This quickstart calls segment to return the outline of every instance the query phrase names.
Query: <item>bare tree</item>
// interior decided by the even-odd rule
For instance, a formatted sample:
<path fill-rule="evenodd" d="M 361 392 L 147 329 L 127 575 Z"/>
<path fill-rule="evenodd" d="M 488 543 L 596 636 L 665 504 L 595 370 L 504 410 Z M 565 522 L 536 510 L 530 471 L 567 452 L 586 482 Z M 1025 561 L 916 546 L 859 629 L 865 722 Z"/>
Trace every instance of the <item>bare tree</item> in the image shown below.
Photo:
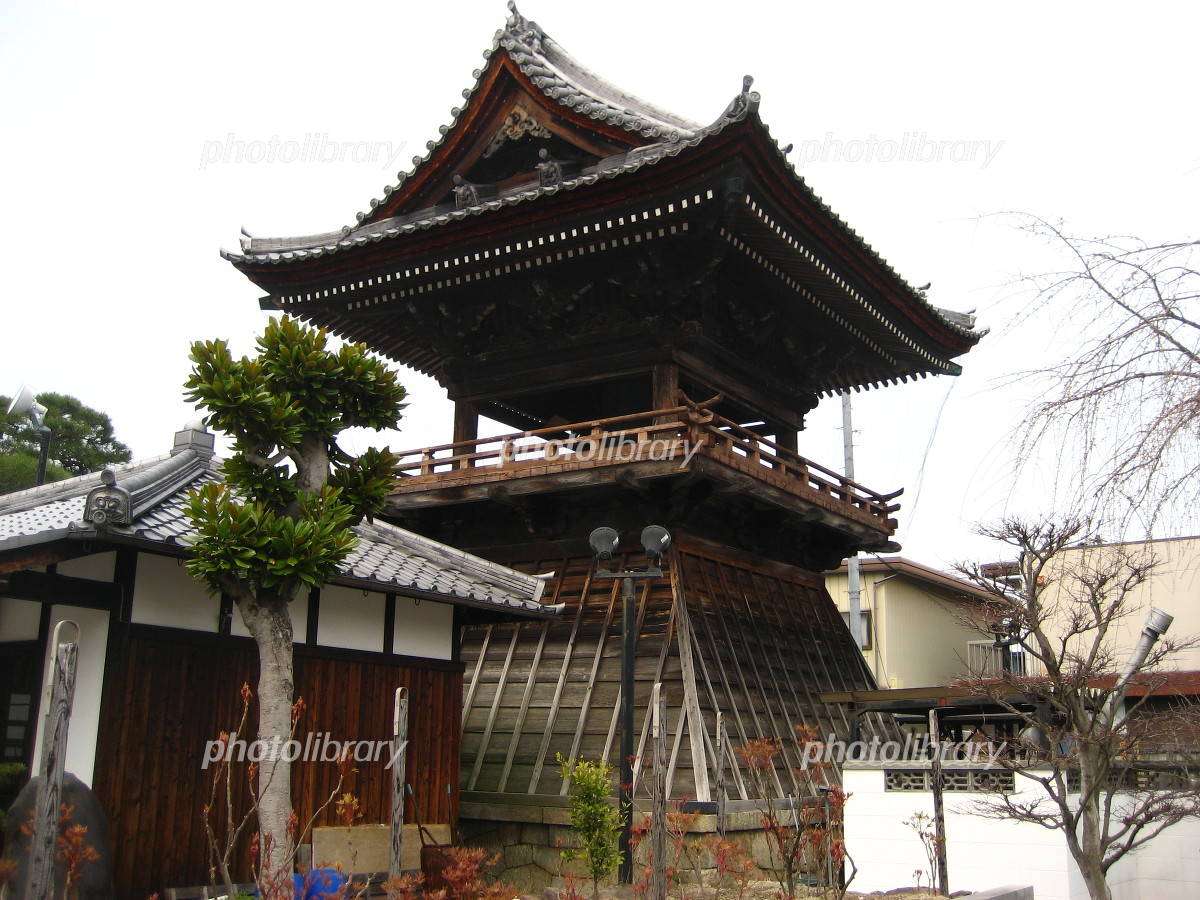
<path fill-rule="evenodd" d="M 1019 734 L 999 761 L 1018 777 L 1041 786 L 1037 793 L 995 791 L 976 811 L 987 817 L 1031 823 L 1062 833 L 1093 900 L 1109 900 L 1107 873 L 1117 861 L 1184 818 L 1200 816 L 1200 785 L 1189 768 L 1196 756 L 1197 715 L 1190 705 L 1151 696 L 1167 679 L 1161 674 L 1182 649 L 1193 647 L 1196 641 L 1161 638 L 1170 616 L 1149 620 L 1143 638 L 1128 658 L 1113 642 L 1121 620 L 1141 614 L 1137 592 L 1153 572 L 1154 560 L 1120 545 L 1094 545 L 1089 524 L 1077 518 L 1059 522 L 1004 521 L 979 533 L 1009 545 L 1017 557 L 1013 566 L 961 565 L 957 570 L 991 595 L 971 613 L 977 628 L 1019 645 L 1045 674 L 1027 675 L 1017 667 L 973 671 L 966 680 L 971 691 L 1001 705 L 1017 719 Z"/>
<path fill-rule="evenodd" d="M 1081 497 L 1123 517 L 1140 516 L 1148 526 L 1165 514 L 1193 509 L 1200 491 L 1200 315 L 1200 241 L 1152 244 L 1134 237 L 1081 238 L 1037 217 L 1028 217 L 1025 230 L 1045 239 L 1067 260 L 1062 270 L 1028 278 L 1037 293 L 1033 308 L 1053 314 L 1056 329 L 1069 330 L 1079 345 L 1063 361 L 1029 372 L 1045 389 L 1025 421 L 1023 459 L 1036 446 L 1050 444 L 1068 464 Z"/>

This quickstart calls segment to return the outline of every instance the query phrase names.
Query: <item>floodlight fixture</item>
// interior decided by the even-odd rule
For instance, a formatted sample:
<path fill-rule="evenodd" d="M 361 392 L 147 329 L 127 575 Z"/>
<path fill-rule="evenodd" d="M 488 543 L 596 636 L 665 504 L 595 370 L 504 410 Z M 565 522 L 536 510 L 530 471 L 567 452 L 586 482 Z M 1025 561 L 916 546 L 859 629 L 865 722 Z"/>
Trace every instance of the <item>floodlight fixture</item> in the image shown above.
<path fill-rule="evenodd" d="M 605 560 L 611 559 L 616 551 L 619 541 L 619 534 L 614 528 L 603 526 L 593 530 L 589 536 L 589 545 L 598 559 Z"/>
<path fill-rule="evenodd" d="M 649 559 L 656 564 L 660 561 L 671 541 L 671 537 L 667 529 L 658 525 L 648 525 L 643 530 L 640 537 L 641 542 Z"/>
<path fill-rule="evenodd" d="M 26 415 L 36 426 L 43 427 L 43 416 L 47 413 L 47 408 L 38 402 L 32 390 L 26 385 L 22 384 L 10 403 L 7 411 L 9 415 Z"/>
<path fill-rule="evenodd" d="M 51 435 L 51 429 L 44 424 L 43 419 L 48 409 L 38 402 L 31 388 L 23 383 L 8 406 L 9 415 L 24 415 L 33 423 L 36 429 L 40 446 L 35 484 L 41 486 L 45 481 Z"/>

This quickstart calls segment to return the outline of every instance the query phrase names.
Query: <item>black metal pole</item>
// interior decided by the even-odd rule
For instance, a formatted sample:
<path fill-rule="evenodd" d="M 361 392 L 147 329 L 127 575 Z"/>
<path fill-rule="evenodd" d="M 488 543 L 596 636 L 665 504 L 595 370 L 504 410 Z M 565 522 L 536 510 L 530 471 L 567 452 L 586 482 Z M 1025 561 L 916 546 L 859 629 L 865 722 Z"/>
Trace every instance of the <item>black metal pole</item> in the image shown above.
<path fill-rule="evenodd" d="M 635 584 L 633 577 L 624 577 L 622 581 L 623 619 L 623 640 L 621 678 L 621 723 L 620 810 L 622 818 L 622 828 L 619 847 L 621 852 L 619 879 L 622 884 L 633 884 L 633 862 L 630 847 L 631 842 L 633 809 L 632 786 L 633 779 L 632 760 L 634 753 L 634 666 L 637 640 Z"/>
<path fill-rule="evenodd" d="M 39 428 L 39 434 L 40 448 L 36 481 L 37 486 L 43 485 L 45 481 L 51 435 L 51 430 L 47 427 L 43 426 Z"/>

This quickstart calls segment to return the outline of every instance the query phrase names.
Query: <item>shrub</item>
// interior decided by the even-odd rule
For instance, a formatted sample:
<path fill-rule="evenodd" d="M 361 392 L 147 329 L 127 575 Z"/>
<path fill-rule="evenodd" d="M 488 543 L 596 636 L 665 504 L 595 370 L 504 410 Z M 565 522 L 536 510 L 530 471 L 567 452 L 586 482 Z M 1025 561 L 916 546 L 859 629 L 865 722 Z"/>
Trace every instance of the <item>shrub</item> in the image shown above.
<path fill-rule="evenodd" d="M 562 850 L 563 858 L 569 860 L 583 856 L 588 874 L 592 880 L 593 898 L 598 897 L 599 883 L 614 872 L 620 863 L 619 836 L 624 822 L 612 801 L 613 767 L 604 761 L 566 760 L 560 753 L 556 758 L 564 778 L 570 782 L 569 794 L 572 826 L 582 845 L 582 850 Z"/>

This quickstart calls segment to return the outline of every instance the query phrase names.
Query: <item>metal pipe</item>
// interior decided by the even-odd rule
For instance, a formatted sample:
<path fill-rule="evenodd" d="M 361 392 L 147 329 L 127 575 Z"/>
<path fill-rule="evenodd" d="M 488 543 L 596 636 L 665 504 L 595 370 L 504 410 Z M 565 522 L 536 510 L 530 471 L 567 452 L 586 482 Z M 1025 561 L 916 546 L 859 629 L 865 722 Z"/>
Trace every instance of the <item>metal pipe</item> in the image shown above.
<path fill-rule="evenodd" d="M 51 429 L 43 425 L 38 428 L 40 447 L 36 480 L 36 485 L 41 487 L 45 482 L 49 449 L 51 438 Z"/>
<path fill-rule="evenodd" d="M 1109 711 L 1112 715 L 1123 701 L 1131 679 L 1143 666 L 1154 644 L 1170 627 L 1173 621 L 1173 616 L 1153 606 L 1149 612 L 1143 630 L 1120 675 L 1115 683 L 1109 704 Z"/>
<path fill-rule="evenodd" d="M 621 675 L 621 719 L 620 812 L 622 819 L 622 828 L 620 838 L 621 861 L 619 871 L 619 881 L 624 884 L 633 884 L 633 862 L 630 848 L 632 833 L 633 802 L 632 793 L 633 779 L 632 762 L 634 754 L 634 667 L 637 637 L 636 630 L 636 603 L 634 578 L 625 576 L 622 580 L 623 619 L 623 641 Z"/>
<path fill-rule="evenodd" d="M 857 552 L 847 560 L 848 576 L 848 615 L 850 632 L 857 648 L 861 651 L 863 644 L 861 616 L 861 596 L 859 559 Z M 855 480 L 851 402 L 849 393 L 843 393 L 841 398 L 845 477 L 851 481 Z"/>

